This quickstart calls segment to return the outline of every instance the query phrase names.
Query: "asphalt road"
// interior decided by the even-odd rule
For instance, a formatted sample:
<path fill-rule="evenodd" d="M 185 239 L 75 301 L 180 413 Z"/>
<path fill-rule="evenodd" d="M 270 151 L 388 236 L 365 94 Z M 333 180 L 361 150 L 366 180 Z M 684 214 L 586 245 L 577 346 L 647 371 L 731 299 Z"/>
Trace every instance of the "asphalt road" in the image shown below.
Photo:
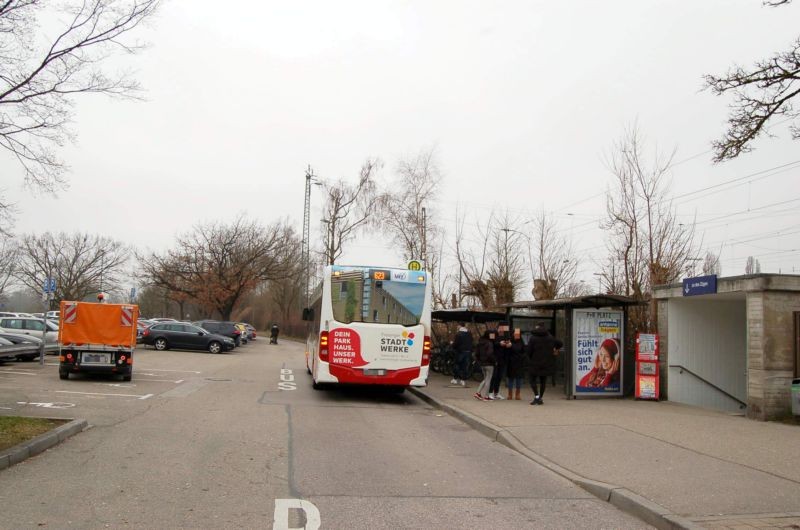
<path fill-rule="evenodd" d="M 137 350 L 131 384 L 92 376 L 59 381 L 53 356 L 43 368 L 34 363 L 0 364 L 0 414 L 86 418 L 93 427 L 41 455 L 0 472 L 0 528 L 271 528 L 315 527 L 318 519 L 321 528 L 643 528 L 647 526 L 505 447 L 491 441 L 407 393 L 400 395 L 360 389 L 313 391 L 305 370 L 302 345 L 286 341 L 272 347 L 262 338 L 227 354 L 213 355 L 201 352 Z"/>

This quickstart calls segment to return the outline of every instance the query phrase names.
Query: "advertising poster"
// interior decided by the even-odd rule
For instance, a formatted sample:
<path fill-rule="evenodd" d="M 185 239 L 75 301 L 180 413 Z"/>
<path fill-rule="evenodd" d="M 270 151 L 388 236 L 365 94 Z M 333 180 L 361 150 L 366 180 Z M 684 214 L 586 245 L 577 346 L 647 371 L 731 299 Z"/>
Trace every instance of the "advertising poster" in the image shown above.
<path fill-rule="evenodd" d="M 621 369 L 623 365 L 623 350 L 624 338 L 623 329 L 624 315 L 622 311 L 610 310 L 593 310 L 575 309 L 573 315 L 573 324 L 574 334 L 573 341 L 575 394 L 587 396 L 607 395 L 614 396 L 622 395 Z"/>

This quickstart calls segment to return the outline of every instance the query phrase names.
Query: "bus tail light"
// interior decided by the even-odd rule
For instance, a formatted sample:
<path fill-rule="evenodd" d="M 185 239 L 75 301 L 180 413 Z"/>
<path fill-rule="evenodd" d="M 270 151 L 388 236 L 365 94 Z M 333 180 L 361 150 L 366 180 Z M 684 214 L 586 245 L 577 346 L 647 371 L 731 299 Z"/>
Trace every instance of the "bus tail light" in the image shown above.
<path fill-rule="evenodd" d="M 319 357 L 321 361 L 328 362 L 329 358 L 328 349 L 328 331 L 325 330 L 320 332 L 319 353 Z"/>
<path fill-rule="evenodd" d="M 422 366 L 428 366 L 430 362 L 431 352 L 431 340 L 429 336 L 425 336 L 423 342 L 422 362 L 421 363 Z"/>

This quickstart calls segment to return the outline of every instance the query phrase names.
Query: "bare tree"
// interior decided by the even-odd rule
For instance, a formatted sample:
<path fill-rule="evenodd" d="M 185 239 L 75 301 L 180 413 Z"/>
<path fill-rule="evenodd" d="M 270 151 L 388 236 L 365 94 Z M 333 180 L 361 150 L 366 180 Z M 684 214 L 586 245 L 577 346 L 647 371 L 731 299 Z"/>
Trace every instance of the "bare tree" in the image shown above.
<path fill-rule="evenodd" d="M 758 274 L 761 272 L 761 268 L 759 260 L 758 260 L 752 256 L 748 256 L 745 267 L 745 274 L 749 275 L 754 274 Z"/>
<path fill-rule="evenodd" d="M 441 176 L 436 159 L 435 151 L 431 149 L 421 151 L 413 157 L 408 157 L 399 161 L 395 178 L 389 185 L 387 190 L 382 192 L 378 198 L 382 231 L 391 237 L 396 247 L 402 249 L 404 259 L 427 259 L 426 255 L 435 252 L 435 248 L 425 248 L 427 240 L 434 240 L 438 232 L 438 224 L 435 218 L 435 214 L 430 205 L 436 200 L 441 182 Z"/>
<path fill-rule="evenodd" d="M 711 252 L 712 251 L 707 251 L 703 260 L 702 269 L 702 273 L 705 275 L 720 275 L 721 271 L 720 256 Z"/>
<path fill-rule="evenodd" d="M 603 226 L 611 232 L 608 241 L 610 260 L 604 267 L 603 278 L 609 287 L 613 283 L 615 290 L 609 291 L 628 295 L 640 300 L 650 298 L 650 290 L 654 285 L 670 283 L 677 279 L 695 254 L 694 241 L 694 224 L 683 224 L 678 222 L 672 204 L 667 195 L 668 185 L 666 178 L 674 153 L 662 158 L 656 151 L 652 161 L 646 161 L 643 142 L 635 124 L 625 131 L 621 140 L 616 143 L 608 166 L 616 178 L 616 188 L 609 191 L 607 201 L 607 221 Z M 653 300 L 646 321 L 636 323 L 643 329 L 651 329 L 655 324 L 655 305 Z"/>
<path fill-rule="evenodd" d="M 0 300 L 7 299 L 7 290 L 16 272 L 18 256 L 18 248 L 16 242 L 11 238 L 0 235 Z"/>
<path fill-rule="evenodd" d="M 533 252 L 532 261 L 532 267 L 536 273 L 534 280 L 534 289 L 537 299 L 554 299 L 563 296 L 568 296 L 576 292 L 581 292 L 582 287 L 576 283 L 576 276 L 579 263 L 573 250 L 572 240 L 559 231 L 553 217 L 543 210 L 533 219 L 534 231 L 531 239 Z"/>
<path fill-rule="evenodd" d="M 154 253 L 144 256 L 139 256 L 140 266 L 148 284 L 166 289 L 198 304 L 210 311 L 217 311 L 223 319 L 228 320 L 242 297 L 253 290 L 261 282 L 289 277 L 297 269 L 291 265 L 299 262 L 300 245 L 297 236 L 287 224 L 280 223 L 264 228 L 254 221 L 240 217 L 229 225 L 213 222 L 196 226 L 192 231 L 179 237 L 174 248 L 161 255 Z"/>
<path fill-rule="evenodd" d="M 116 96 L 134 96 L 140 87 L 127 73 L 107 74 L 100 69 L 101 63 L 115 53 L 136 53 L 142 46 L 124 37 L 155 12 L 160 0 L 72 0 L 60 4 L 41 0 L 7 0 L 0 2 L 0 129 L 0 146 L 9 152 L 23 168 L 27 182 L 35 188 L 50 191 L 63 184 L 65 167 L 55 154 L 55 149 L 74 136 L 70 128 L 74 95 L 96 93 Z M 39 22 L 46 19 L 48 23 L 46 28 Z"/>
<path fill-rule="evenodd" d="M 106 237 L 84 233 L 67 234 L 63 233 L 55 234 L 48 232 L 41 235 L 24 235 L 19 242 L 18 265 L 15 275 L 18 281 L 36 292 L 41 292 L 43 283 L 47 277 L 56 278 L 56 287 L 55 300 L 80 300 L 103 291 L 115 292 L 120 290 L 124 268 L 130 256 L 130 250 L 122 243 Z"/>
<path fill-rule="evenodd" d="M 482 308 L 489 309 L 504 303 L 513 302 L 525 279 L 524 247 L 521 242 L 522 233 L 518 229 L 521 223 L 507 213 L 500 216 L 492 212 L 485 224 L 476 221 L 475 230 L 480 239 L 470 243 L 465 236 L 463 219 L 459 220 L 456 231 L 455 252 L 462 280 L 460 283 L 461 295 L 474 298 Z"/>
<path fill-rule="evenodd" d="M 797 38 L 788 51 L 778 53 L 767 59 L 756 62 L 752 68 L 746 69 L 740 66 L 734 66 L 723 76 L 705 75 L 705 86 L 718 96 L 732 91 L 734 100 L 730 107 L 727 130 L 721 140 L 713 142 L 715 163 L 730 159 L 752 150 L 752 141 L 766 131 L 765 127 L 769 121 L 778 116 L 784 116 L 790 120 L 795 120 L 800 114 L 792 105 L 792 100 L 800 94 L 800 38 Z M 800 139 L 800 125 L 796 122 L 789 127 L 793 139 Z M 772 7 L 789 3 L 792 0 L 767 0 L 763 4 Z"/>
<path fill-rule="evenodd" d="M 381 164 L 377 159 L 369 159 L 362 165 L 357 183 L 353 186 L 341 179 L 333 183 L 324 183 L 325 201 L 323 207 L 323 222 L 325 226 L 324 251 L 325 263 L 331 265 L 341 256 L 345 244 L 353 238 L 359 230 L 367 226 L 371 221 L 377 205 L 375 195 L 376 188 L 375 181 L 375 175 Z"/>

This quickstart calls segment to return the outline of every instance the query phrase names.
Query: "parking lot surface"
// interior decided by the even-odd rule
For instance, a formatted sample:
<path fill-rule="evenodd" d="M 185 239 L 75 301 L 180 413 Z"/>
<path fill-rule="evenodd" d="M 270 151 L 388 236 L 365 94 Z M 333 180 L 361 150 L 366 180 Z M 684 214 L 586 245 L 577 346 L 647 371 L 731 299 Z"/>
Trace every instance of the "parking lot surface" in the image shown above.
<path fill-rule="evenodd" d="M 133 380 L 129 383 L 98 377 L 78 377 L 60 381 L 53 356 L 44 367 L 29 362 L 0 365 L 0 413 L 88 419 L 91 428 L 42 453 L 0 472 L 1 528 L 297 528 L 305 523 L 298 506 L 306 506 L 305 520 L 319 523 L 308 528 L 470 528 L 489 524 L 495 528 L 644 528 L 648 526 L 430 406 L 408 392 L 401 395 L 370 389 L 313 390 L 304 365 L 303 345 L 287 341 L 275 346 L 262 339 L 226 354 L 211 355 L 205 352 L 136 350 Z"/>

